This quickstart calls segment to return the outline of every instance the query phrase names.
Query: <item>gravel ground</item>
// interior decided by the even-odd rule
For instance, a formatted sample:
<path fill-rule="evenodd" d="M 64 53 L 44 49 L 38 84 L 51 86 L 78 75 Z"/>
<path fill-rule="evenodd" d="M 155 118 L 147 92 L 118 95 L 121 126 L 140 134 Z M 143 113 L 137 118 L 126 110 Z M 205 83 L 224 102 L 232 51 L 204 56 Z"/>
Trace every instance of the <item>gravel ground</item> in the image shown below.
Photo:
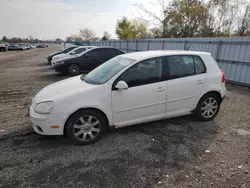
<path fill-rule="evenodd" d="M 46 55 L 59 49 L 58 45 L 43 49 L 36 49 L 29 51 L 0 53 L 0 187 L 63 187 L 105 188 L 112 187 L 126 188 L 169 187 L 225 187 L 250 188 L 250 90 L 243 87 L 228 85 L 228 93 L 217 118 L 210 122 L 199 122 L 194 117 L 190 116 L 148 123 L 116 130 L 111 130 L 98 142 L 89 146 L 70 146 L 63 137 L 49 137 L 37 135 L 32 131 L 29 119 L 25 117 L 30 102 L 33 96 L 46 85 L 65 78 L 59 74 L 55 73 L 45 61 Z"/>

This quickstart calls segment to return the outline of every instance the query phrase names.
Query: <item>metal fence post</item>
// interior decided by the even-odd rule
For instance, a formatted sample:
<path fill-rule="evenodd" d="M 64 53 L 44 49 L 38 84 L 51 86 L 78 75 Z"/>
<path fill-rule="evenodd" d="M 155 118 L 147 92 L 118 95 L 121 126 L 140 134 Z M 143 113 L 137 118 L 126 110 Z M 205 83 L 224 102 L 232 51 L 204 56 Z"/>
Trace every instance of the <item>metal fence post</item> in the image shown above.
<path fill-rule="evenodd" d="M 138 51 L 138 40 L 134 41 L 136 42 L 135 51 Z"/>
<path fill-rule="evenodd" d="M 184 50 L 188 49 L 187 48 L 187 41 L 185 39 L 184 44 Z"/>
<path fill-rule="evenodd" d="M 149 50 L 149 46 L 150 40 L 148 40 L 147 43 L 147 50 Z"/>
<path fill-rule="evenodd" d="M 165 40 L 163 40 L 162 43 L 162 50 L 164 50 Z"/>
<path fill-rule="evenodd" d="M 127 53 L 128 51 L 128 40 L 126 41 L 127 43 L 127 48 L 126 46 L 127 49 Z"/>
<path fill-rule="evenodd" d="M 222 41 L 219 41 L 217 48 L 217 51 L 215 59 L 216 57 L 216 61 L 218 59 L 220 54 Z"/>

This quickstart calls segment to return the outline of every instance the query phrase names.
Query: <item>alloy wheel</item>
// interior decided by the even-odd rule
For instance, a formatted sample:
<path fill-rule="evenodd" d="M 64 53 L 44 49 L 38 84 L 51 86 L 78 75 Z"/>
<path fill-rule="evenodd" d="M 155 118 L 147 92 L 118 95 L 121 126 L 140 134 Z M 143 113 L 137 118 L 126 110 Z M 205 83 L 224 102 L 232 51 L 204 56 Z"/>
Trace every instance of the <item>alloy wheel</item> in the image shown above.
<path fill-rule="evenodd" d="M 69 74 L 72 75 L 78 75 L 80 72 L 80 67 L 77 65 L 73 64 L 74 65 L 70 65 L 68 68 Z"/>
<path fill-rule="evenodd" d="M 208 119 L 209 118 L 213 117 L 216 113 L 218 109 L 218 105 L 216 99 L 214 97 L 210 97 L 205 100 L 204 101 L 201 106 L 201 113 L 203 117 Z"/>
<path fill-rule="evenodd" d="M 99 133 L 101 129 L 101 125 L 99 121 L 95 116 L 91 115 L 84 115 L 84 116 L 78 119 L 75 123 L 73 127 L 73 131 L 74 135 L 78 140 L 83 141 L 89 141 L 94 139 Z"/>

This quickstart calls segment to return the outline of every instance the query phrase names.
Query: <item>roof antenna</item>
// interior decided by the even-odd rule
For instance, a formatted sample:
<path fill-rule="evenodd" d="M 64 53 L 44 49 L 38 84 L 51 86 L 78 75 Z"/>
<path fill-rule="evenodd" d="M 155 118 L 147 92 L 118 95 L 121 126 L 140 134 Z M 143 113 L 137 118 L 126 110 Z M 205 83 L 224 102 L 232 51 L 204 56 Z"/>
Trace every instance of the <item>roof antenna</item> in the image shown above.
<path fill-rule="evenodd" d="M 192 44 L 193 43 L 191 43 L 186 50 L 188 51 L 190 48 Z"/>

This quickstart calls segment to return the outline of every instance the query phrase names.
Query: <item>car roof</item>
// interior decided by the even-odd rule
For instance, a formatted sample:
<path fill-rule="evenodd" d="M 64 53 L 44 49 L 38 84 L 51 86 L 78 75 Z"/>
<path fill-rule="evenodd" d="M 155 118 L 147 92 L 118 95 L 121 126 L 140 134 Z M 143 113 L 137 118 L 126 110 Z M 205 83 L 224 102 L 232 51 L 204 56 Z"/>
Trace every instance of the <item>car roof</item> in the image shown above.
<path fill-rule="evenodd" d="M 204 52 L 194 51 L 176 50 L 158 50 L 154 51 L 145 51 L 129 53 L 121 55 L 123 57 L 132 59 L 136 60 L 140 60 L 152 58 L 157 57 L 173 55 L 199 55 L 204 54 L 211 55 L 210 53 Z"/>
<path fill-rule="evenodd" d="M 110 46 L 102 46 L 98 48 L 103 49 L 118 49 L 118 50 L 120 49 Z"/>
<path fill-rule="evenodd" d="M 74 49 L 75 50 L 83 48 L 87 48 L 90 47 L 97 48 L 97 46 L 79 46 Z"/>

